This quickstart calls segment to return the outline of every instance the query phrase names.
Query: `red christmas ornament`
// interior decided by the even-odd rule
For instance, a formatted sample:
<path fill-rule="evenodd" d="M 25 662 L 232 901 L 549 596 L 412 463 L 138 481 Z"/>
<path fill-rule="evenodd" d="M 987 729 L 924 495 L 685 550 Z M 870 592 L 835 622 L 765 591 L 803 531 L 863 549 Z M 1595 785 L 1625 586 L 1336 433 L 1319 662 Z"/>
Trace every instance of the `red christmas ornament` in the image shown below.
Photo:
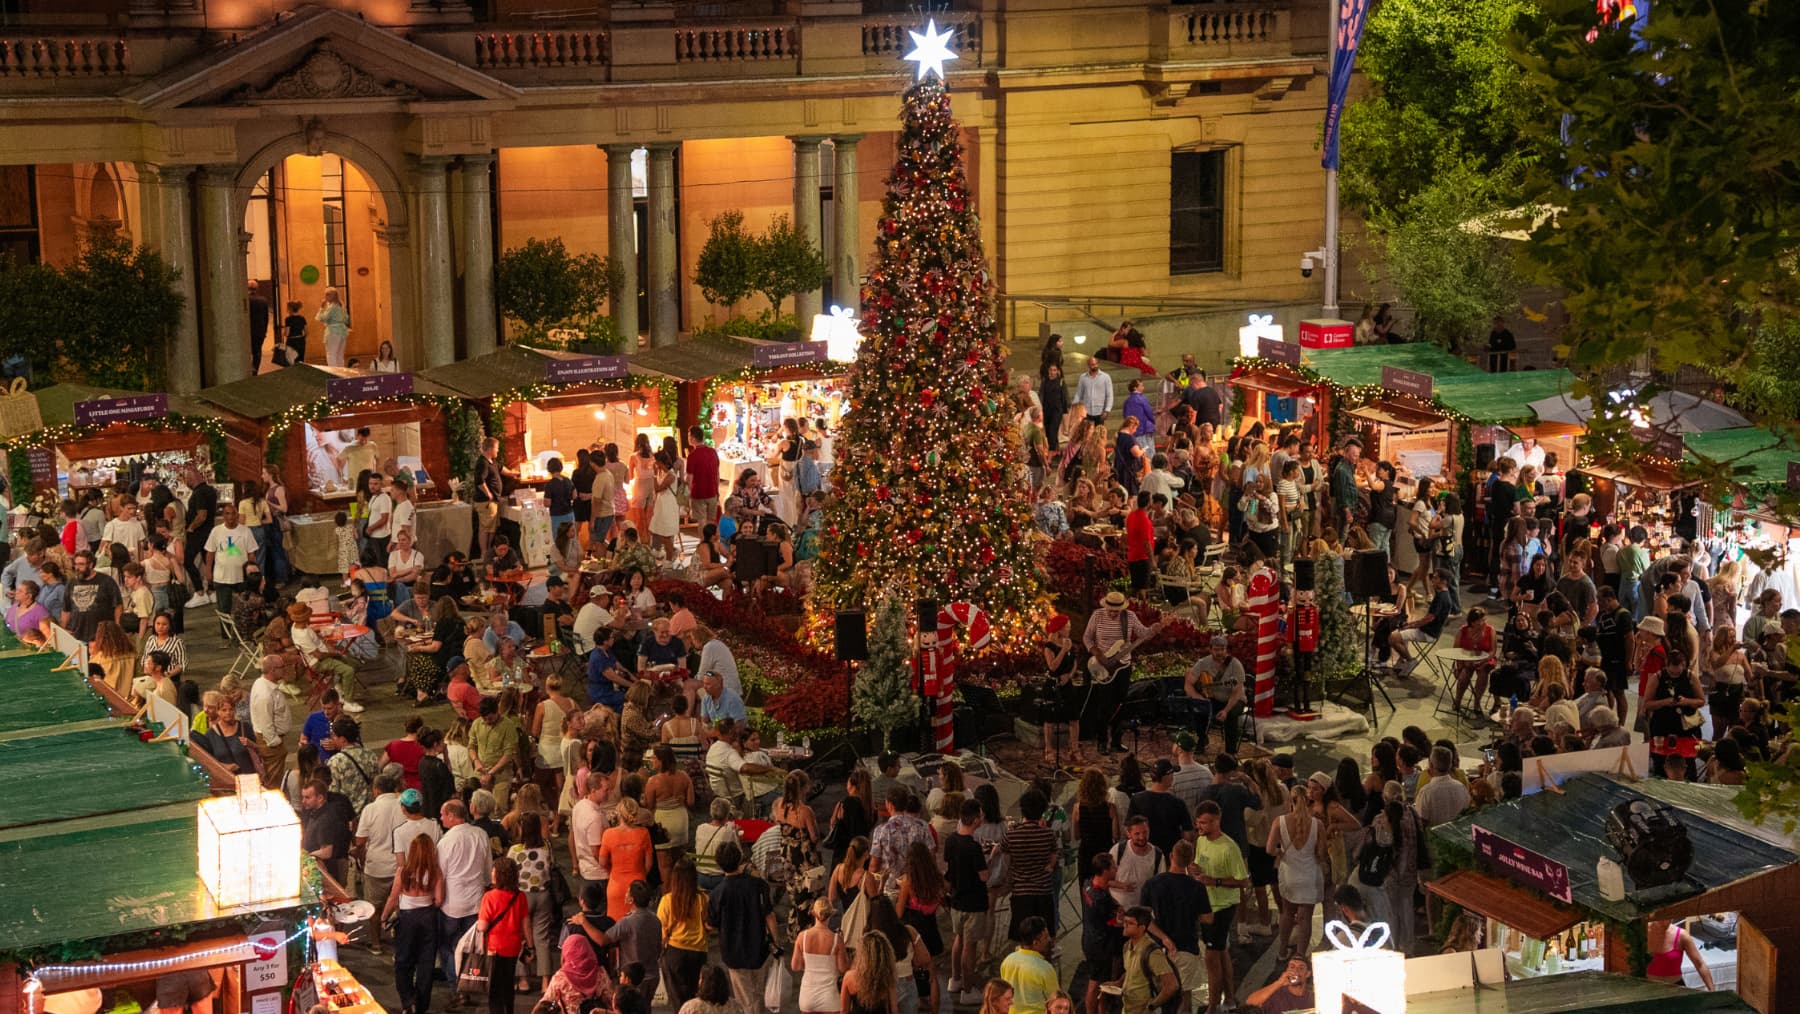
<path fill-rule="evenodd" d="M 922 405 L 928 407 L 934 403 L 936 396 L 936 392 L 931 389 L 926 389 L 921 392 L 920 399 Z"/>
<path fill-rule="evenodd" d="M 887 485 L 883 484 L 878 486 L 876 490 L 876 495 L 878 500 L 885 502 L 891 497 L 891 491 Z"/>

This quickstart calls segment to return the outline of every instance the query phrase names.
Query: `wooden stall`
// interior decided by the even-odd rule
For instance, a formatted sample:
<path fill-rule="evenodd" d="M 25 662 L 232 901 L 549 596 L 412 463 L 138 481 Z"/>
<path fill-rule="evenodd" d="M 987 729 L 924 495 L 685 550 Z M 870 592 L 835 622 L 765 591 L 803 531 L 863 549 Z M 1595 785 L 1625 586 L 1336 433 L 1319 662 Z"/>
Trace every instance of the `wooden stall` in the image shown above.
<path fill-rule="evenodd" d="M 66 497 L 92 487 L 107 487 L 146 471 L 169 474 L 190 463 L 212 478 L 223 462 L 213 460 L 225 431 L 219 410 L 195 398 L 158 393 L 135 392 L 73 384 L 60 384 L 34 391 L 43 429 L 10 441 L 12 452 L 26 455 L 33 491 Z"/>

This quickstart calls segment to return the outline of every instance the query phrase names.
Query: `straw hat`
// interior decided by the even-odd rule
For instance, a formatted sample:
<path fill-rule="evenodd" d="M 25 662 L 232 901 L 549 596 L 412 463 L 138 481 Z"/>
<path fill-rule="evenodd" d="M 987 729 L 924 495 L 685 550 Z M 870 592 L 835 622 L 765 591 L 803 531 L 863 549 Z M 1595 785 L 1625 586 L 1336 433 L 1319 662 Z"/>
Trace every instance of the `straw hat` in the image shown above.
<path fill-rule="evenodd" d="M 1102 607 L 1112 610 L 1122 610 L 1126 608 L 1128 600 L 1124 593 L 1117 591 L 1112 591 L 1105 596 L 1101 603 Z"/>
<path fill-rule="evenodd" d="M 1647 616 L 1637 622 L 1636 629 L 1640 632 L 1647 632 L 1655 636 L 1661 637 L 1666 635 L 1666 628 L 1662 618 L 1655 616 Z"/>

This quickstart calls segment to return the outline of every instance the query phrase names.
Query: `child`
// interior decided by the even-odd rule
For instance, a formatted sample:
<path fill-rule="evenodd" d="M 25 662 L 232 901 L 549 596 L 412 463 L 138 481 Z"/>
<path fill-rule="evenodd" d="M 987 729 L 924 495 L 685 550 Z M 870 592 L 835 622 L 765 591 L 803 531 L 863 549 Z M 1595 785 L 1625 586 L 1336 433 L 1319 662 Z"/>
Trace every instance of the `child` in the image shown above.
<path fill-rule="evenodd" d="M 349 522 L 348 515 L 343 511 L 338 511 L 334 516 L 338 568 L 340 574 L 348 575 L 355 567 L 358 560 L 358 551 L 355 528 Z"/>
<path fill-rule="evenodd" d="M 645 978 L 646 971 L 641 963 L 633 962 L 628 964 L 621 970 L 618 985 L 614 998 L 614 1010 L 619 1014 L 649 1014 L 650 1010 L 649 998 L 644 996 L 641 988 Z"/>
<path fill-rule="evenodd" d="M 302 302 L 295 300 L 289 300 L 286 305 L 288 313 L 283 322 L 285 331 L 283 348 L 275 350 L 277 364 L 283 365 L 296 365 L 304 361 L 306 349 L 306 339 L 308 324 L 306 317 L 301 314 Z"/>

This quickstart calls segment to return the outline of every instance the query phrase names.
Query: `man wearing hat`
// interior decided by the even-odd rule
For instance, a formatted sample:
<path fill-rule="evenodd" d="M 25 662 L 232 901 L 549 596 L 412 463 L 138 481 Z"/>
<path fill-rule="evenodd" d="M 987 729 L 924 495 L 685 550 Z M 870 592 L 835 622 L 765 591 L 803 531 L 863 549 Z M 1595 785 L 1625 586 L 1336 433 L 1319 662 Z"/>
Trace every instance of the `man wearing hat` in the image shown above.
<path fill-rule="evenodd" d="M 442 830 L 437 821 L 424 817 L 423 798 L 419 790 L 408 788 L 399 793 L 399 802 L 405 818 L 394 829 L 391 835 L 390 850 L 397 866 L 403 866 L 407 850 L 414 839 L 422 835 L 430 838 L 435 845 L 442 837 Z"/>
<path fill-rule="evenodd" d="M 290 622 L 290 639 L 309 668 L 332 677 L 342 702 L 343 709 L 353 715 L 361 713 L 365 708 L 353 700 L 356 681 L 354 667 L 347 661 L 343 652 L 328 645 L 312 624 L 312 613 L 308 606 L 296 603 L 287 608 L 287 617 Z"/>
<path fill-rule="evenodd" d="M 1148 628 L 1127 608 L 1128 601 L 1123 592 L 1112 591 L 1102 601 L 1100 608 L 1091 613 L 1084 632 L 1083 643 L 1089 655 L 1088 667 L 1092 682 L 1086 712 L 1099 718 L 1105 723 L 1102 752 L 1124 752 L 1118 721 L 1118 712 L 1129 684 L 1132 651 L 1162 628 L 1162 620 Z"/>
<path fill-rule="evenodd" d="M 1185 675 L 1184 691 L 1194 707 L 1196 733 L 1201 750 L 1205 748 L 1211 720 L 1218 719 L 1223 723 L 1224 752 L 1235 754 L 1241 734 L 1242 718 L 1246 708 L 1245 673 L 1241 662 L 1229 653 L 1229 638 L 1221 634 L 1212 637 L 1209 654 L 1198 659 Z"/>

